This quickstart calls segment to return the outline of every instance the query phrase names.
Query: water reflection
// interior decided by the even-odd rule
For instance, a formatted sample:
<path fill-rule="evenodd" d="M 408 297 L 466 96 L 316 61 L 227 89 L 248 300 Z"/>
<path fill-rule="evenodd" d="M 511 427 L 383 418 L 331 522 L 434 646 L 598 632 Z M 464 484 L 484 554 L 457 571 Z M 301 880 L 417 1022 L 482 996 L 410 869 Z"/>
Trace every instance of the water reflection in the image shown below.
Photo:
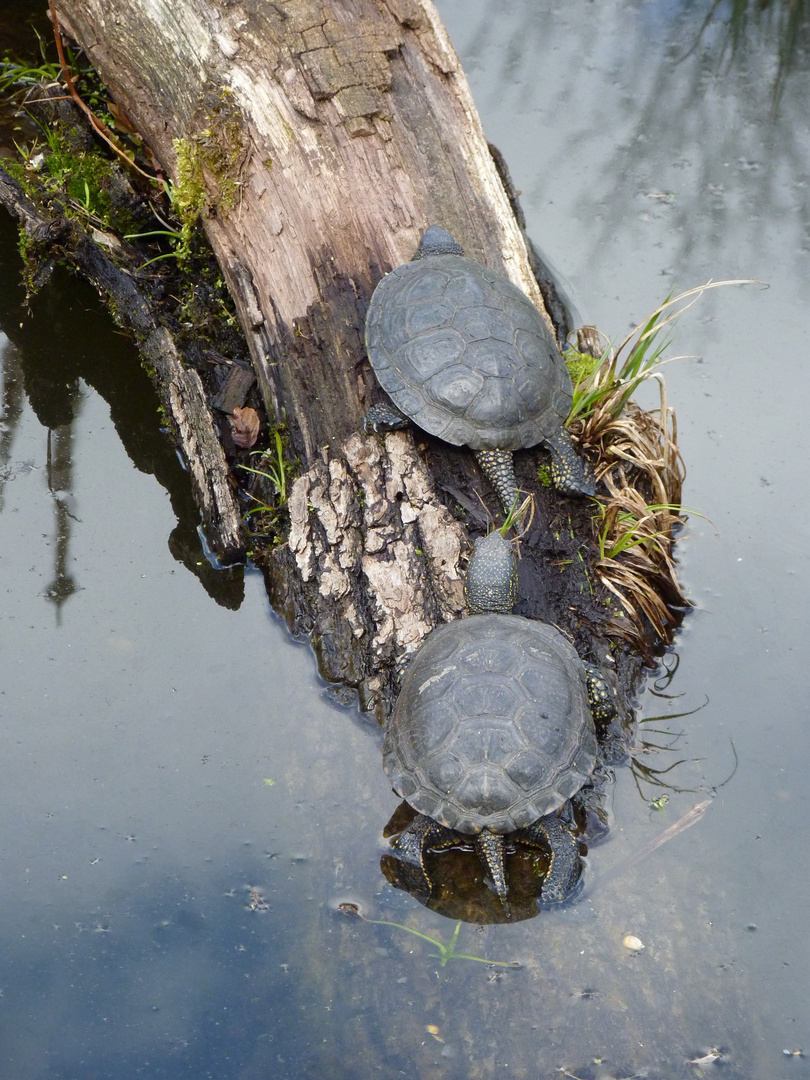
<path fill-rule="evenodd" d="M 77 590 L 76 582 L 68 570 L 70 531 L 70 523 L 74 516 L 69 509 L 72 493 L 72 457 L 73 425 L 66 424 L 47 430 L 47 477 L 48 489 L 54 501 L 54 577 L 46 587 L 44 596 L 56 606 L 58 624 L 60 620 L 61 607 Z"/>
<path fill-rule="evenodd" d="M 7 337 L 0 358 L 3 412 L 0 427 L 0 514 L 4 506 L 4 486 L 30 465 L 14 459 L 14 446 L 26 399 L 43 429 L 47 489 L 54 505 L 52 577 L 44 592 L 58 612 L 82 584 L 71 575 L 71 526 L 80 513 L 72 477 L 74 443 L 79 438 L 92 440 L 92 432 L 83 427 L 82 404 L 91 388 L 107 402 L 116 431 L 136 469 L 157 479 L 169 496 L 178 523 L 167 540 L 173 557 L 195 576 L 214 600 L 227 608 L 238 609 L 244 595 L 243 571 L 239 566 L 221 571 L 206 555 L 198 530 L 200 518 L 192 499 L 189 482 L 168 438 L 161 434 L 158 401 L 130 340 L 122 335 L 111 335 L 106 328 L 107 315 L 89 288 L 68 275 L 58 275 L 33 301 L 30 315 L 24 309 L 21 285 L 5 288 L 0 296 L 0 330 Z M 15 240 L 14 228 L 5 217 L 0 224 L 0 244 L 9 252 Z"/>
<path fill-rule="evenodd" d="M 701 23 L 690 52 L 700 48 L 712 30 L 716 30 L 716 49 L 721 59 L 725 54 L 731 64 L 742 57 L 753 41 L 763 42 L 776 54 L 777 70 L 772 89 L 774 108 L 776 112 L 787 80 L 793 69 L 807 63 L 810 40 L 810 2 L 806 0 L 713 0 Z M 687 2 L 684 6 L 685 11 L 695 6 Z"/>
<path fill-rule="evenodd" d="M 425 864 L 430 874 L 429 879 L 419 865 L 404 859 L 394 848 L 381 856 L 380 868 L 387 881 L 396 888 L 408 893 L 421 904 L 447 918 L 478 924 L 517 922 L 536 917 L 540 912 L 542 885 L 550 862 L 547 854 L 536 849 L 507 843 L 505 863 L 509 891 L 507 904 L 501 901 L 487 883 L 484 866 L 472 846 L 455 846 L 439 853 L 426 852 Z M 383 835 L 389 837 L 399 834 L 417 815 L 404 801 L 395 811 L 384 830 Z"/>
<path fill-rule="evenodd" d="M 807 185 L 810 157 L 804 136 L 810 62 L 810 23 L 794 11 L 807 3 L 734 3 L 746 13 L 733 15 L 731 4 L 658 3 L 626 6 L 633 12 L 617 20 L 613 8 L 593 6 L 585 23 L 562 8 L 551 13 L 526 0 L 513 18 L 494 24 L 488 9 L 463 46 L 478 102 L 507 116 L 510 106 L 527 117 L 536 148 L 501 146 L 523 188 L 525 208 L 542 207 L 544 227 L 568 235 L 559 218 L 571 212 L 589 234 L 589 250 L 611 249 L 619 233 L 638 244 L 639 258 L 644 259 L 652 223 L 667 229 L 666 262 L 650 271 L 669 277 L 673 268 L 700 255 L 714 278 L 761 277 L 761 256 L 775 230 L 781 230 L 793 251 L 810 253 L 810 200 Z M 559 189 L 572 169 L 588 171 L 586 193 L 568 206 L 558 193 L 553 214 L 548 211 L 548 191 Z M 556 56 L 570 54 L 570 36 L 576 36 L 579 70 L 556 69 Z M 599 169 L 591 169 L 580 157 L 585 147 L 599 158 Z M 487 75 L 477 78 L 476 56 L 487 55 Z M 541 55 L 552 65 L 538 82 L 537 65 Z M 771 123 L 774 94 L 779 98 L 780 125 Z M 655 299 L 660 303 L 673 282 L 664 280 Z M 734 237 L 733 262 L 727 262 L 729 237 Z M 497 51 L 491 45 L 493 33 L 500 39 Z M 707 298 L 707 306 L 720 303 L 717 296 Z M 600 92 L 600 81 L 608 84 L 610 93 Z M 775 85 L 774 64 L 780 65 Z"/>

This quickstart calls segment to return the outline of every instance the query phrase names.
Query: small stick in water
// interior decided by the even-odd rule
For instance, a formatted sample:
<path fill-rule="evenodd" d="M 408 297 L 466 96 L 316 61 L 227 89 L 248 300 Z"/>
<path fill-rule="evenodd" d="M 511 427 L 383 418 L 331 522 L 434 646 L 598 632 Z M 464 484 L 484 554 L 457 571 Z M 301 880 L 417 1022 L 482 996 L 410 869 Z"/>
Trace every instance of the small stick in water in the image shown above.
<path fill-rule="evenodd" d="M 660 847 L 699 821 L 711 803 L 712 799 L 706 799 L 693 807 L 678 820 L 634 853 L 610 869 L 596 884 L 603 885 L 608 881 L 621 874 L 647 857 Z M 587 892 L 593 891 L 588 888 Z"/>

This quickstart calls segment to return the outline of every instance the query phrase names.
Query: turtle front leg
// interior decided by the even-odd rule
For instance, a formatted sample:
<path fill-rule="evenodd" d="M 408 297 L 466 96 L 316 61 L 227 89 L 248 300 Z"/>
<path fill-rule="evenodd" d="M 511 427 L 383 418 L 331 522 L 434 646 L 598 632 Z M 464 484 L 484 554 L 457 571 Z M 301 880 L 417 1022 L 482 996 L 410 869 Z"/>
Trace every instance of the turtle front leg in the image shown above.
<path fill-rule="evenodd" d="M 581 868 L 578 845 L 574 836 L 560 821 L 556 814 L 551 814 L 514 834 L 517 840 L 530 846 L 549 850 L 550 856 L 549 867 L 542 888 L 541 900 L 545 903 L 561 903 L 566 900 L 579 879 Z"/>
<path fill-rule="evenodd" d="M 363 424 L 366 431 L 388 431 L 404 429 L 410 425 L 410 420 L 389 401 L 383 401 L 371 407 L 365 414 Z"/>
<path fill-rule="evenodd" d="M 497 449 L 493 450 L 478 450 L 474 452 L 480 467 L 489 480 L 496 492 L 507 515 L 516 505 L 519 497 L 513 463 L 512 452 L 508 450 Z"/>
<path fill-rule="evenodd" d="M 596 481 L 590 466 L 577 452 L 570 437 L 564 428 L 560 427 L 556 433 L 545 440 L 545 444 L 551 454 L 551 476 L 554 487 L 560 493 L 566 495 L 594 496 L 596 491 Z"/>

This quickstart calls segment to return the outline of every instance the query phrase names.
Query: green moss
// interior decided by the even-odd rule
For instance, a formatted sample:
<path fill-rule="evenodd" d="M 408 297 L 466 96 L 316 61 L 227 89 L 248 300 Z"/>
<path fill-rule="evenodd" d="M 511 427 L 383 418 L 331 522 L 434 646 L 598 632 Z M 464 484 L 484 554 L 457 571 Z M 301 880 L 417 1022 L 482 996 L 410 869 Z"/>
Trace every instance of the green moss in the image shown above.
<path fill-rule="evenodd" d="M 565 358 L 572 383 L 575 387 L 590 377 L 602 363 L 602 357 L 595 357 L 589 354 L 579 352 L 574 349 L 568 349 L 565 353 Z"/>
<path fill-rule="evenodd" d="M 38 266 L 37 245 L 25 228 L 21 225 L 19 230 L 18 241 L 18 248 L 22 262 L 22 281 L 26 291 L 26 298 L 35 294 L 36 288 L 35 278 Z"/>
<path fill-rule="evenodd" d="M 236 203 L 240 186 L 239 167 L 246 151 L 243 117 L 234 103 L 232 91 L 226 87 L 221 87 L 217 93 L 207 95 L 206 125 L 197 138 L 197 144 L 202 161 L 213 177 L 217 187 L 216 206 L 219 212 L 227 213 Z"/>
<path fill-rule="evenodd" d="M 545 465 L 540 465 L 537 469 L 537 477 L 540 483 L 547 488 L 551 488 L 553 484 L 550 467 Z"/>
<path fill-rule="evenodd" d="M 177 157 L 177 167 L 176 178 L 171 190 L 171 198 L 173 209 L 182 223 L 194 224 L 207 210 L 208 200 L 204 179 L 202 160 L 197 144 L 188 140 L 178 138 L 173 140 L 173 147 Z"/>
<path fill-rule="evenodd" d="M 74 133 L 53 125 L 40 125 L 44 140 L 20 146 L 22 160 L 4 159 L 4 169 L 18 181 L 25 192 L 34 202 L 59 199 L 63 216 L 88 220 L 114 233 L 124 233 L 135 225 L 135 217 L 114 198 L 115 173 L 119 166 L 102 148 L 85 149 L 77 145 Z M 34 165 L 41 154 L 41 163 Z"/>
<path fill-rule="evenodd" d="M 192 139 L 174 139 L 173 145 L 177 158 L 177 172 L 172 190 L 172 200 L 175 211 L 184 225 L 191 225 L 199 218 L 213 211 L 222 214 L 227 213 L 236 203 L 240 185 L 239 166 L 246 152 L 243 119 L 232 99 L 232 92 L 225 86 L 216 91 L 207 93 L 204 100 L 205 108 L 200 129 Z"/>

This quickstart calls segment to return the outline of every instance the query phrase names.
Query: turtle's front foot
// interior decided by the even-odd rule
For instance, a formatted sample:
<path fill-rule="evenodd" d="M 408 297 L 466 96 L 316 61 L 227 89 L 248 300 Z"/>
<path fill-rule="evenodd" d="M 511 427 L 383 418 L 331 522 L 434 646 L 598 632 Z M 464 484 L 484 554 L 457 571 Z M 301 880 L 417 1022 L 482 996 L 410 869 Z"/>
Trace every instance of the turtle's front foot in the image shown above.
<path fill-rule="evenodd" d="M 371 407 L 366 413 L 363 422 L 365 431 L 371 431 L 375 432 L 399 430 L 409 426 L 410 421 L 389 402 L 381 402 Z"/>
<path fill-rule="evenodd" d="M 617 711 L 615 699 L 606 681 L 597 667 L 587 661 L 583 661 L 583 665 L 586 675 L 588 695 L 594 720 L 603 724 L 608 723 L 616 717 Z"/>

